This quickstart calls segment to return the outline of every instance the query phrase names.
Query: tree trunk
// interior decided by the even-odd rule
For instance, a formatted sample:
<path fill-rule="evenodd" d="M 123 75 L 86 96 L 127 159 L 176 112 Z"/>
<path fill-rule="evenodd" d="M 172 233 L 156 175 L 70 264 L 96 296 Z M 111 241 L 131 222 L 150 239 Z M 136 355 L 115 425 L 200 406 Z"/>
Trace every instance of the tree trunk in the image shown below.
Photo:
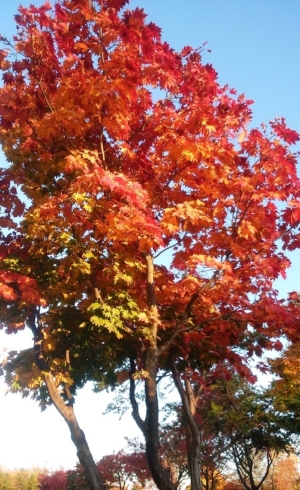
<path fill-rule="evenodd" d="M 172 371 L 174 382 L 182 401 L 182 406 L 187 426 L 186 429 L 187 453 L 188 453 L 189 470 L 191 482 L 191 490 L 202 490 L 200 466 L 201 454 L 201 436 L 200 431 L 194 419 L 195 408 L 190 386 L 188 382 L 186 384 L 186 391 L 184 388 L 181 381 L 175 366 L 172 362 Z"/>
<path fill-rule="evenodd" d="M 28 315 L 27 322 L 34 335 L 34 359 L 37 366 L 44 374 L 46 385 L 51 399 L 54 405 L 66 422 L 70 430 L 72 440 L 77 450 L 77 455 L 85 473 L 86 478 L 91 490 L 106 490 L 106 487 L 99 473 L 91 453 L 84 434 L 79 425 L 74 412 L 73 405 L 73 399 L 70 393 L 69 387 L 65 387 L 69 402 L 67 406 L 61 396 L 50 370 L 50 366 L 44 356 L 43 345 L 43 331 L 38 325 L 38 313 L 36 309 L 32 309 Z"/>
<path fill-rule="evenodd" d="M 146 445 L 146 452 L 147 462 L 154 481 L 160 490 L 175 490 L 175 485 L 171 482 L 170 473 L 167 469 L 162 466 L 159 456 L 159 412 L 157 394 L 157 383 L 156 379 L 157 373 L 157 353 L 153 347 L 146 350 L 144 363 L 145 369 L 150 375 L 145 381 L 146 407 L 145 429 L 144 433 Z"/>
<path fill-rule="evenodd" d="M 45 373 L 45 380 L 49 394 L 53 403 L 66 422 L 70 430 L 72 440 L 77 450 L 77 456 L 83 468 L 89 485 L 92 490 L 105 490 L 106 487 L 99 473 L 86 440 L 84 433 L 80 428 L 72 406 L 66 405 L 59 392 L 55 384 L 53 377 L 51 373 Z"/>
<path fill-rule="evenodd" d="M 132 416 L 141 430 L 145 439 L 147 463 L 152 477 L 159 490 L 176 490 L 176 486 L 172 482 L 170 478 L 170 473 L 162 464 L 159 455 L 159 414 L 157 394 L 157 383 L 156 378 L 157 372 L 157 357 L 154 349 L 149 349 L 145 352 L 144 361 L 144 368 L 147 372 L 149 376 L 145 380 L 145 390 L 146 416 L 144 421 L 139 414 L 138 404 L 135 397 L 135 383 L 132 376 L 135 371 L 135 364 L 131 358 L 130 396 L 132 408 Z"/>
<path fill-rule="evenodd" d="M 145 393 L 146 415 L 145 420 L 141 419 L 135 395 L 135 384 L 133 376 L 135 372 L 135 362 L 131 358 L 130 395 L 130 399 L 133 411 L 132 416 L 141 430 L 145 438 L 147 463 L 153 479 L 159 490 L 176 490 L 176 486 L 171 482 L 169 471 L 162 465 L 159 455 L 159 413 L 157 391 L 158 350 L 157 343 L 157 335 L 158 313 L 155 294 L 154 283 L 154 269 L 152 256 L 149 254 L 145 256 L 147 267 L 147 299 L 149 311 L 152 313 L 153 319 L 150 329 L 149 337 L 145 339 L 143 351 L 143 368 L 147 373 L 145 379 Z"/>

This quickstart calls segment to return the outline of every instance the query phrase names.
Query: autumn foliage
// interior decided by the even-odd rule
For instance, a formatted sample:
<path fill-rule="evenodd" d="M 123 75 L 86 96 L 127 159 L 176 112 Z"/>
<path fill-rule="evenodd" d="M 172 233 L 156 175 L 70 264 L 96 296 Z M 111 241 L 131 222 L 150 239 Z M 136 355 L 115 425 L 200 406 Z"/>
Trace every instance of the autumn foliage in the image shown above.
<path fill-rule="evenodd" d="M 35 333 L 35 359 L 27 352 L 27 365 L 37 365 L 24 376 L 24 361 L 14 353 L 7 363 L 8 381 L 13 387 L 38 396 L 42 404 L 50 402 L 37 368 L 48 373 L 45 379 L 49 390 L 51 376 L 65 391 L 61 396 L 71 405 L 71 397 L 88 379 L 108 385 L 130 379 L 130 396 L 134 417 L 145 436 L 150 468 L 159 488 L 170 488 L 158 457 L 152 462 L 150 454 L 158 455 L 158 407 L 156 377 L 159 369 L 169 370 L 171 359 L 180 373 L 184 367 L 207 367 L 225 358 L 243 375 L 249 375 L 244 356 L 259 355 L 266 349 L 281 349 L 280 335 L 296 340 L 299 321 L 299 307 L 292 302 L 280 300 L 273 286 L 274 279 L 285 276 L 290 263 L 283 250 L 299 248 L 300 192 L 296 155 L 290 148 L 300 138 L 281 118 L 259 128 L 251 128 L 251 101 L 228 87 L 219 86 L 215 69 L 203 60 L 204 50 L 185 47 L 178 53 L 161 40 L 159 27 L 147 21 L 143 9 L 127 10 L 127 0 L 57 0 L 52 8 L 48 2 L 41 7 L 20 8 L 16 16 L 17 32 L 12 42 L 3 37 L 0 57 L 3 85 L 0 89 L 0 141 L 8 163 L 0 174 L 1 235 L 0 306 L 2 326 L 9 334 L 28 326 Z M 134 387 L 138 379 L 144 380 L 148 413 L 145 419 L 140 418 Z"/>
<path fill-rule="evenodd" d="M 68 476 L 67 472 L 61 469 L 56 471 L 52 473 L 45 471 L 41 472 L 39 475 L 39 482 L 40 490 L 63 490 L 67 489 Z"/>
<path fill-rule="evenodd" d="M 251 117 L 248 99 L 218 85 L 214 68 L 202 63 L 200 53 L 187 47 L 177 54 L 160 40 L 160 30 L 153 24 L 146 24 L 144 11 L 138 9 L 117 15 L 126 2 L 102 2 L 102 9 L 94 9 L 89 1 L 57 2 L 52 16 L 49 3 L 39 8 L 20 9 L 16 18 L 19 28 L 14 40 L 14 51 L 7 46 L 1 53 L 4 86 L 1 90 L 1 142 L 10 165 L 2 171 L 1 182 L 2 226 L 10 230 L 2 239 L 3 269 L 1 273 L 1 295 L 20 309 L 18 329 L 26 319 L 26 304 L 49 305 L 46 317 L 56 315 L 55 306 L 78 306 L 97 328 L 108 328 L 120 336 L 129 328 L 124 321 L 129 314 L 134 322 L 133 333 L 141 331 L 149 316 L 143 287 L 145 263 L 143 254 L 161 252 L 168 246 L 174 248 L 168 273 L 163 266 L 157 266 L 157 301 L 180 314 L 184 311 L 193 293 L 197 293 L 197 323 L 206 322 L 212 332 L 208 339 L 212 346 L 216 334 L 225 349 L 228 343 L 228 319 L 235 310 L 236 328 L 230 324 L 231 341 L 239 336 L 240 322 L 255 324 L 257 331 L 266 319 L 274 320 L 275 324 L 289 313 L 272 295 L 271 281 L 284 273 L 289 263 L 276 244 L 281 235 L 291 247 L 291 237 L 286 237 L 287 229 L 300 221 L 298 198 L 299 190 L 295 158 L 288 147 L 298 139 L 297 133 L 288 129 L 283 119 L 272 123 L 270 132 L 265 128 L 246 130 Z M 114 315 L 102 325 L 101 316 L 112 303 L 115 307 Z M 99 289 L 103 302 L 93 304 L 93 285 Z M 174 319 L 163 318 L 165 331 L 174 328 Z M 183 336 L 188 343 L 189 336 L 199 337 L 199 332 L 185 332 Z M 213 271 L 210 281 L 203 273 L 203 267 Z M 278 201 L 288 204 L 280 211 L 275 207 Z M 8 319 L 4 325 L 9 329 L 17 328 Z M 214 334 L 214 317 L 217 317 L 218 332 Z M 151 87 L 159 89 L 158 98 L 152 94 Z M 251 301 L 256 293 L 260 301 Z"/>
<path fill-rule="evenodd" d="M 107 489 L 126 490 L 130 488 L 145 488 L 147 482 L 151 481 L 151 477 L 147 468 L 144 452 L 130 452 L 120 451 L 103 457 L 98 461 L 97 466 L 103 478 Z M 39 476 L 40 490 L 87 490 L 90 488 L 84 474 L 83 468 L 78 464 L 74 469 L 66 470 L 57 470 L 52 472 L 46 471 L 40 472 Z"/>

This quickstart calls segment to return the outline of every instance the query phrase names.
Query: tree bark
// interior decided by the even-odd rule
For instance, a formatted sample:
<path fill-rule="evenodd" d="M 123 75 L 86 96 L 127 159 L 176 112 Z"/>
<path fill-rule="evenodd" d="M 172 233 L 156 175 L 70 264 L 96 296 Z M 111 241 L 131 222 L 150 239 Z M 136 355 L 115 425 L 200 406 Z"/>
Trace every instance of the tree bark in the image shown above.
<path fill-rule="evenodd" d="M 183 386 L 175 366 L 173 362 L 172 362 L 171 366 L 174 382 L 182 401 L 183 410 L 187 426 L 186 429 L 187 453 L 188 453 L 189 470 L 191 482 L 191 490 L 202 490 L 200 465 L 201 459 L 201 434 L 194 417 L 195 411 L 195 402 L 188 379 L 185 384 L 186 390 Z"/>
<path fill-rule="evenodd" d="M 141 419 L 135 396 L 135 383 L 133 377 L 135 370 L 135 362 L 131 358 L 130 399 L 133 411 L 132 416 L 141 430 L 145 438 L 147 463 L 153 479 L 159 490 L 176 490 L 176 486 L 171 481 L 169 472 L 162 464 L 159 455 L 159 412 L 157 392 L 158 349 L 157 340 L 158 311 L 156 301 L 154 285 L 154 269 L 152 255 L 146 255 L 147 273 L 147 299 L 149 311 L 152 313 L 153 320 L 150 329 L 149 337 L 145 340 L 142 352 L 143 369 L 147 372 L 145 379 L 145 393 L 146 415 L 145 420 Z"/>
<path fill-rule="evenodd" d="M 73 400 L 68 386 L 65 387 L 69 402 L 68 406 L 61 396 L 59 390 L 56 385 L 48 363 L 44 356 L 43 347 L 43 331 L 38 325 L 38 312 L 33 310 L 28 313 L 27 322 L 34 335 L 34 355 L 35 363 L 40 370 L 44 373 L 45 382 L 48 390 L 49 395 L 54 405 L 66 422 L 70 430 L 72 440 L 77 450 L 77 456 L 84 470 L 86 478 L 91 490 L 107 490 L 102 478 L 99 473 L 96 465 L 91 453 L 84 434 L 79 425 L 74 412 L 73 405 Z"/>
<path fill-rule="evenodd" d="M 142 432 L 145 440 L 146 450 L 146 457 L 148 466 L 152 477 L 159 490 L 176 490 L 176 486 L 172 482 L 170 478 L 170 472 L 162 464 L 159 455 L 159 414 L 157 394 L 157 383 L 156 379 L 157 371 L 157 358 L 155 352 L 150 349 L 145 352 L 144 361 L 144 368 L 150 376 L 145 379 L 145 394 L 146 416 L 144 421 L 140 416 L 138 406 L 135 396 L 135 382 L 132 376 L 135 371 L 134 361 L 131 359 L 130 395 L 132 409 L 132 415 L 135 421 Z"/>
<path fill-rule="evenodd" d="M 77 454 L 79 461 L 83 468 L 89 485 L 92 490 L 105 490 L 106 487 L 99 473 L 91 453 L 84 434 L 79 425 L 74 412 L 73 406 L 66 405 L 59 392 L 57 387 L 56 387 L 54 379 L 51 373 L 45 373 L 45 380 L 50 397 L 54 405 L 66 422 L 70 430 L 72 440 L 77 450 Z"/>

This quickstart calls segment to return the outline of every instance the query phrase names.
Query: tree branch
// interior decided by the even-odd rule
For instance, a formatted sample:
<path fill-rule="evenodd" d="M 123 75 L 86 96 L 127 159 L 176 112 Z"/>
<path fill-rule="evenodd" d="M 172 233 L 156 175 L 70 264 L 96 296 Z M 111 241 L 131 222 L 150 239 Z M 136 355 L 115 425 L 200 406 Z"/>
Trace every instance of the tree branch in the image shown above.
<path fill-rule="evenodd" d="M 139 411 L 138 403 L 137 403 L 135 395 L 135 381 L 133 377 L 133 376 L 136 372 L 136 368 L 134 359 L 130 357 L 130 370 L 129 374 L 130 386 L 130 401 L 132 408 L 132 416 L 138 426 L 144 435 L 146 429 L 145 425 L 145 421 L 141 418 Z"/>
<path fill-rule="evenodd" d="M 199 431 L 197 425 L 195 421 L 190 407 L 188 395 L 184 389 L 178 373 L 173 360 L 171 362 L 171 370 L 173 377 L 175 385 L 179 393 L 181 398 L 185 416 L 186 416 L 188 424 L 195 435 L 199 436 Z"/>

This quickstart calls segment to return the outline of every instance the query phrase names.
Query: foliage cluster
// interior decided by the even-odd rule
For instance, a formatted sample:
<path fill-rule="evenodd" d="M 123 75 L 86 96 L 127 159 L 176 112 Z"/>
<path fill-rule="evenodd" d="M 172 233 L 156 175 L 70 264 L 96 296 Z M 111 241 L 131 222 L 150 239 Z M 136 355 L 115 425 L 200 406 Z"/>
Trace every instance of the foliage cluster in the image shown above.
<path fill-rule="evenodd" d="M 105 456 L 96 464 L 105 482 L 106 488 L 121 490 L 128 490 L 133 488 L 138 489 L 145 488 L 148 482 L 152 481 L 146 462 L 144 452 L 125 453 L 124 451 L 118 451 L 120 452 L 110 455 Z M 60 470 L 53 472 L 42 472 L 39 476 L 40 490 L 89 490 L 89 485 L 87 481 L 82 467 L 78 464 L 75 469 L 66 471 Z"/>

